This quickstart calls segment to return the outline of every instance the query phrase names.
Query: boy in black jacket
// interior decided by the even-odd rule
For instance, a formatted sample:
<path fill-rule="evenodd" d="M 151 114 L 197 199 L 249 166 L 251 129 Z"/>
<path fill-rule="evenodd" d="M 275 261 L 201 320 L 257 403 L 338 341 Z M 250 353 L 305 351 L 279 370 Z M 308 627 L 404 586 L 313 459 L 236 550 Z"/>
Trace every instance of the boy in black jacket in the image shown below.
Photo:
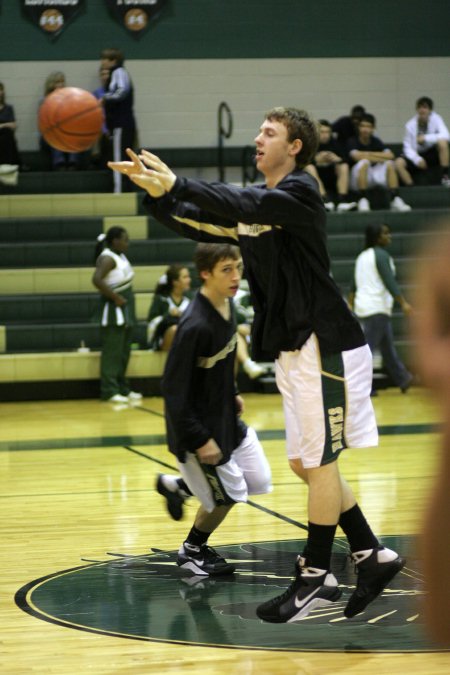
<path fill-rule="evenodd" d="M 202 287 L 183 314 L 166 362 L 162 383 L 169 450 L 176 456 L 181 475 L 190 492 L 201 501 L 193 526 L 179 551 L 177 565 L 198 575 L 228 574 L 234 572 L 234 566 L 227 562 L 207 545 L 208 537 L 220 524 L 236 502 L 246 502 L 248 494 L 261 494 L 271 491 L 271 474 L 269 465 L 254 430 L 247 427 L 240 418 L 243 408 L 243 400 L 237 393 L 234 378 L 234 367 L 237 338 L 237 329 L 232 300 L 238 289 L 242 271 L 242 262 L 238 248 L 228 244 L 198 244 L 194 258 L 198 272 L 202 280 Z M 180 481 L 171 476 L 159 476 L 157 490 L 168 499 L 169 508 L 179 493 Z"/>
<path fill-rule="evenodd" d="M 258 361 L 276 360 L 276 379 L 282 396 L 286 421 L 287 454 L 291 469 L 309 486 L 307 547 L 298 558 L 294 581 L 284 593 L 260 605 L 256 614 L 262 619 L 276 623 L 298 621 L 314 608 L 336 602 L 342 594 L 330 569 L 332 546 L 338 524 L 346 534 L 358 573 L 358 583 L 343 612 L 348 618 L 356 615 L 380 594 L 385 586 L 406 563 L 396 552 L 381 546 L 365 519 L 349 486 L 340 474 L 337 460 L 342 449 L 375 446 L 379 440 L 371 399 L 372 357 L 359 324 L 350 311 L 331 275 L 326 242 L 326 217 L 316 180 L 303 170 L 315 154 L 318 144 L 318 125 L 304 110 L 277 107 L 267 112 L 256 139 L 256 166 L 265 178 L 265 184 L 242 188 L 230 185 L 178 178 L 158 157 L 144 150 L 139 157 L 129 150 L 130 162 L 110 163 L 111 168 L 130 177 L 133 182 L 147 191 L 145 203 L 149 211 L 171 229 L 196 240 L 235 243 L 240 246 L 255 312 L 252 333 L 253 358 Z"/>

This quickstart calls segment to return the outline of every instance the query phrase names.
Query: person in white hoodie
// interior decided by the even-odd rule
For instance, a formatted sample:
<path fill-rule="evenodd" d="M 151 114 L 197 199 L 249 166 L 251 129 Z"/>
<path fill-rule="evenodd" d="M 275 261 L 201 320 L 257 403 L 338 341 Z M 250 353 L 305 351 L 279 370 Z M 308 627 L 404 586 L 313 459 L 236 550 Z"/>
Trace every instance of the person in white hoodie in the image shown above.
<path fill-rule="evenodd" d="M 441 116 L 433 111 L 433 102 L 431 98 L 424 96 L 417 100 L 416 105 L 417 114 L 406 123 L 403 144 L 403 153 L 396 161 L 396 166 L 400 179 L 407 186 L 414 185 L 413 174 L 426 171 L 429 167 L 440 166 L 442 171 L 441 184 L 450 188 L 449 167 L 449 147 L 450 133 Z"/>

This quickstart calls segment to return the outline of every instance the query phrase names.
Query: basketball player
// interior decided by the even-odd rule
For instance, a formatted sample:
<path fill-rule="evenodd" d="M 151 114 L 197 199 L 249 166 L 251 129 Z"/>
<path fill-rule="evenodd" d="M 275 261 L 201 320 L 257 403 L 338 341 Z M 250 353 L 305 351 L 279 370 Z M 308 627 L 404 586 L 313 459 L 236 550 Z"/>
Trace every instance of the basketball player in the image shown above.
<path fill-rule="evenodd" d="M 181 567 L 197 575 L 233 574 L 235 568 L 207 544 L 209 537 L 221 523 L 236 502 L 246 502 L 248 494 L 261 494 L 271 491 L 271 474 L 269 465 L 254 430 L 246 426 L 239 416 L 243 409 L 243 401 L 236 391 L 234 376 L 234 366 L 237 338 L 237 329 L 232 299 L 238 291 L 242 268 L 242 262 L 238 248 L 229 244 L 199 244 L 193 257 L 203 285 L 181 317 L 166 363 L 162 383 L 169 450 L 176 456 L 179 469 L 187 488 L 186 494 L 194 494 L 201 503 L 190 532 L 179 550 L 177 563 Z M 162 475 L 158 481 L 158 491 L 166 497 L 171 515 L 178 519 L 173 509 L 181 483 L 173 477 Z"/>
<path fill-rule="evenodd" d="M 284 593 L 260 605 L 256 614 L 263 620 L 279 623 L 295 621 L 307 615 L 314 607 L 334 603 L 342 594 L 330 569 L 332 547 L 338 523 L 346 534 L 358 574 L 357 585 L 344 610 L 345 616 L 353 617 L 374 600 L 406 562 L 395 552 L 381 546 L 362 513 L 349 486 L 340 474 L 338 458 L 344 448 L 375 446 L 378 441 L 377 428 L 370 397 L 372 370 L 371 354 L 360 326 L 349 310 L 330 274 L 330 263 L 326 246 L 326 216 L 316 181 L 303 170 L 315 154 L 318 144 L 318 126 L 304 110 L 278 107 L 268 112 L 256 138 L 256 166 L 265 178 L 265 185 L 241 188 L 230 185 L 177 178 L 159 158 L 144 150 L 139 157 L 129 150 L 130 162 L 109 165 L 149 192 L 144 201 L 148 210 L 159 220 L 184 236 L 203 241 L 235 242 L 240 246 L 255 312 L 252 333 L 253 358 L 260 362 L 275 357 L 277 383 L 283 397 L 289 465 L 309 488 L 307 547 L 297 561 L 294 580 Z"/>

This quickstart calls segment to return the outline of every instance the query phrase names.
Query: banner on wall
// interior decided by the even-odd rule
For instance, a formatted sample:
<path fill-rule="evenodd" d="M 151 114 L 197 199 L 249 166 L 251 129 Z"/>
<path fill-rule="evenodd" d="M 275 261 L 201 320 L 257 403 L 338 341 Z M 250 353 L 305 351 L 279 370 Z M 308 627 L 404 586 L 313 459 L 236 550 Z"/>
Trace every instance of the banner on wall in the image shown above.
<path fill-rule="evenodd" d="M 84 8 L 85 0 L 21 0 L 22 11 L 28 19 L 50 37 L 57 37 L 65 28 L 80 12 Z"/>
<path fill-rule="evenodd" d="M 135 37 L 140 37 L 145 31 L 157 18 L 169 0 L 106 0 L 107 7 L 114 18 L 128 31 Z"/>

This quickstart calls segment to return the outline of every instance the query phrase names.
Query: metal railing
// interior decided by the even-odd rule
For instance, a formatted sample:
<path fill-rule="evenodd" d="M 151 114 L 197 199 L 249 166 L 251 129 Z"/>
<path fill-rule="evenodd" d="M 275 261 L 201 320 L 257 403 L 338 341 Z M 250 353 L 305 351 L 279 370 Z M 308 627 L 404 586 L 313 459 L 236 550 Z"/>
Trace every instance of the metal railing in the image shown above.
<path fill-rule="evenodd" d="M 231 137 L 233 130 L 233 116 L 230 108 L 226 102 L 221 102 L 218 109 L 218 162 L 219 180 L 224 183 L 225 179 L 225 170 L 224 147 L 224 139 L 227 139 Z"/>

